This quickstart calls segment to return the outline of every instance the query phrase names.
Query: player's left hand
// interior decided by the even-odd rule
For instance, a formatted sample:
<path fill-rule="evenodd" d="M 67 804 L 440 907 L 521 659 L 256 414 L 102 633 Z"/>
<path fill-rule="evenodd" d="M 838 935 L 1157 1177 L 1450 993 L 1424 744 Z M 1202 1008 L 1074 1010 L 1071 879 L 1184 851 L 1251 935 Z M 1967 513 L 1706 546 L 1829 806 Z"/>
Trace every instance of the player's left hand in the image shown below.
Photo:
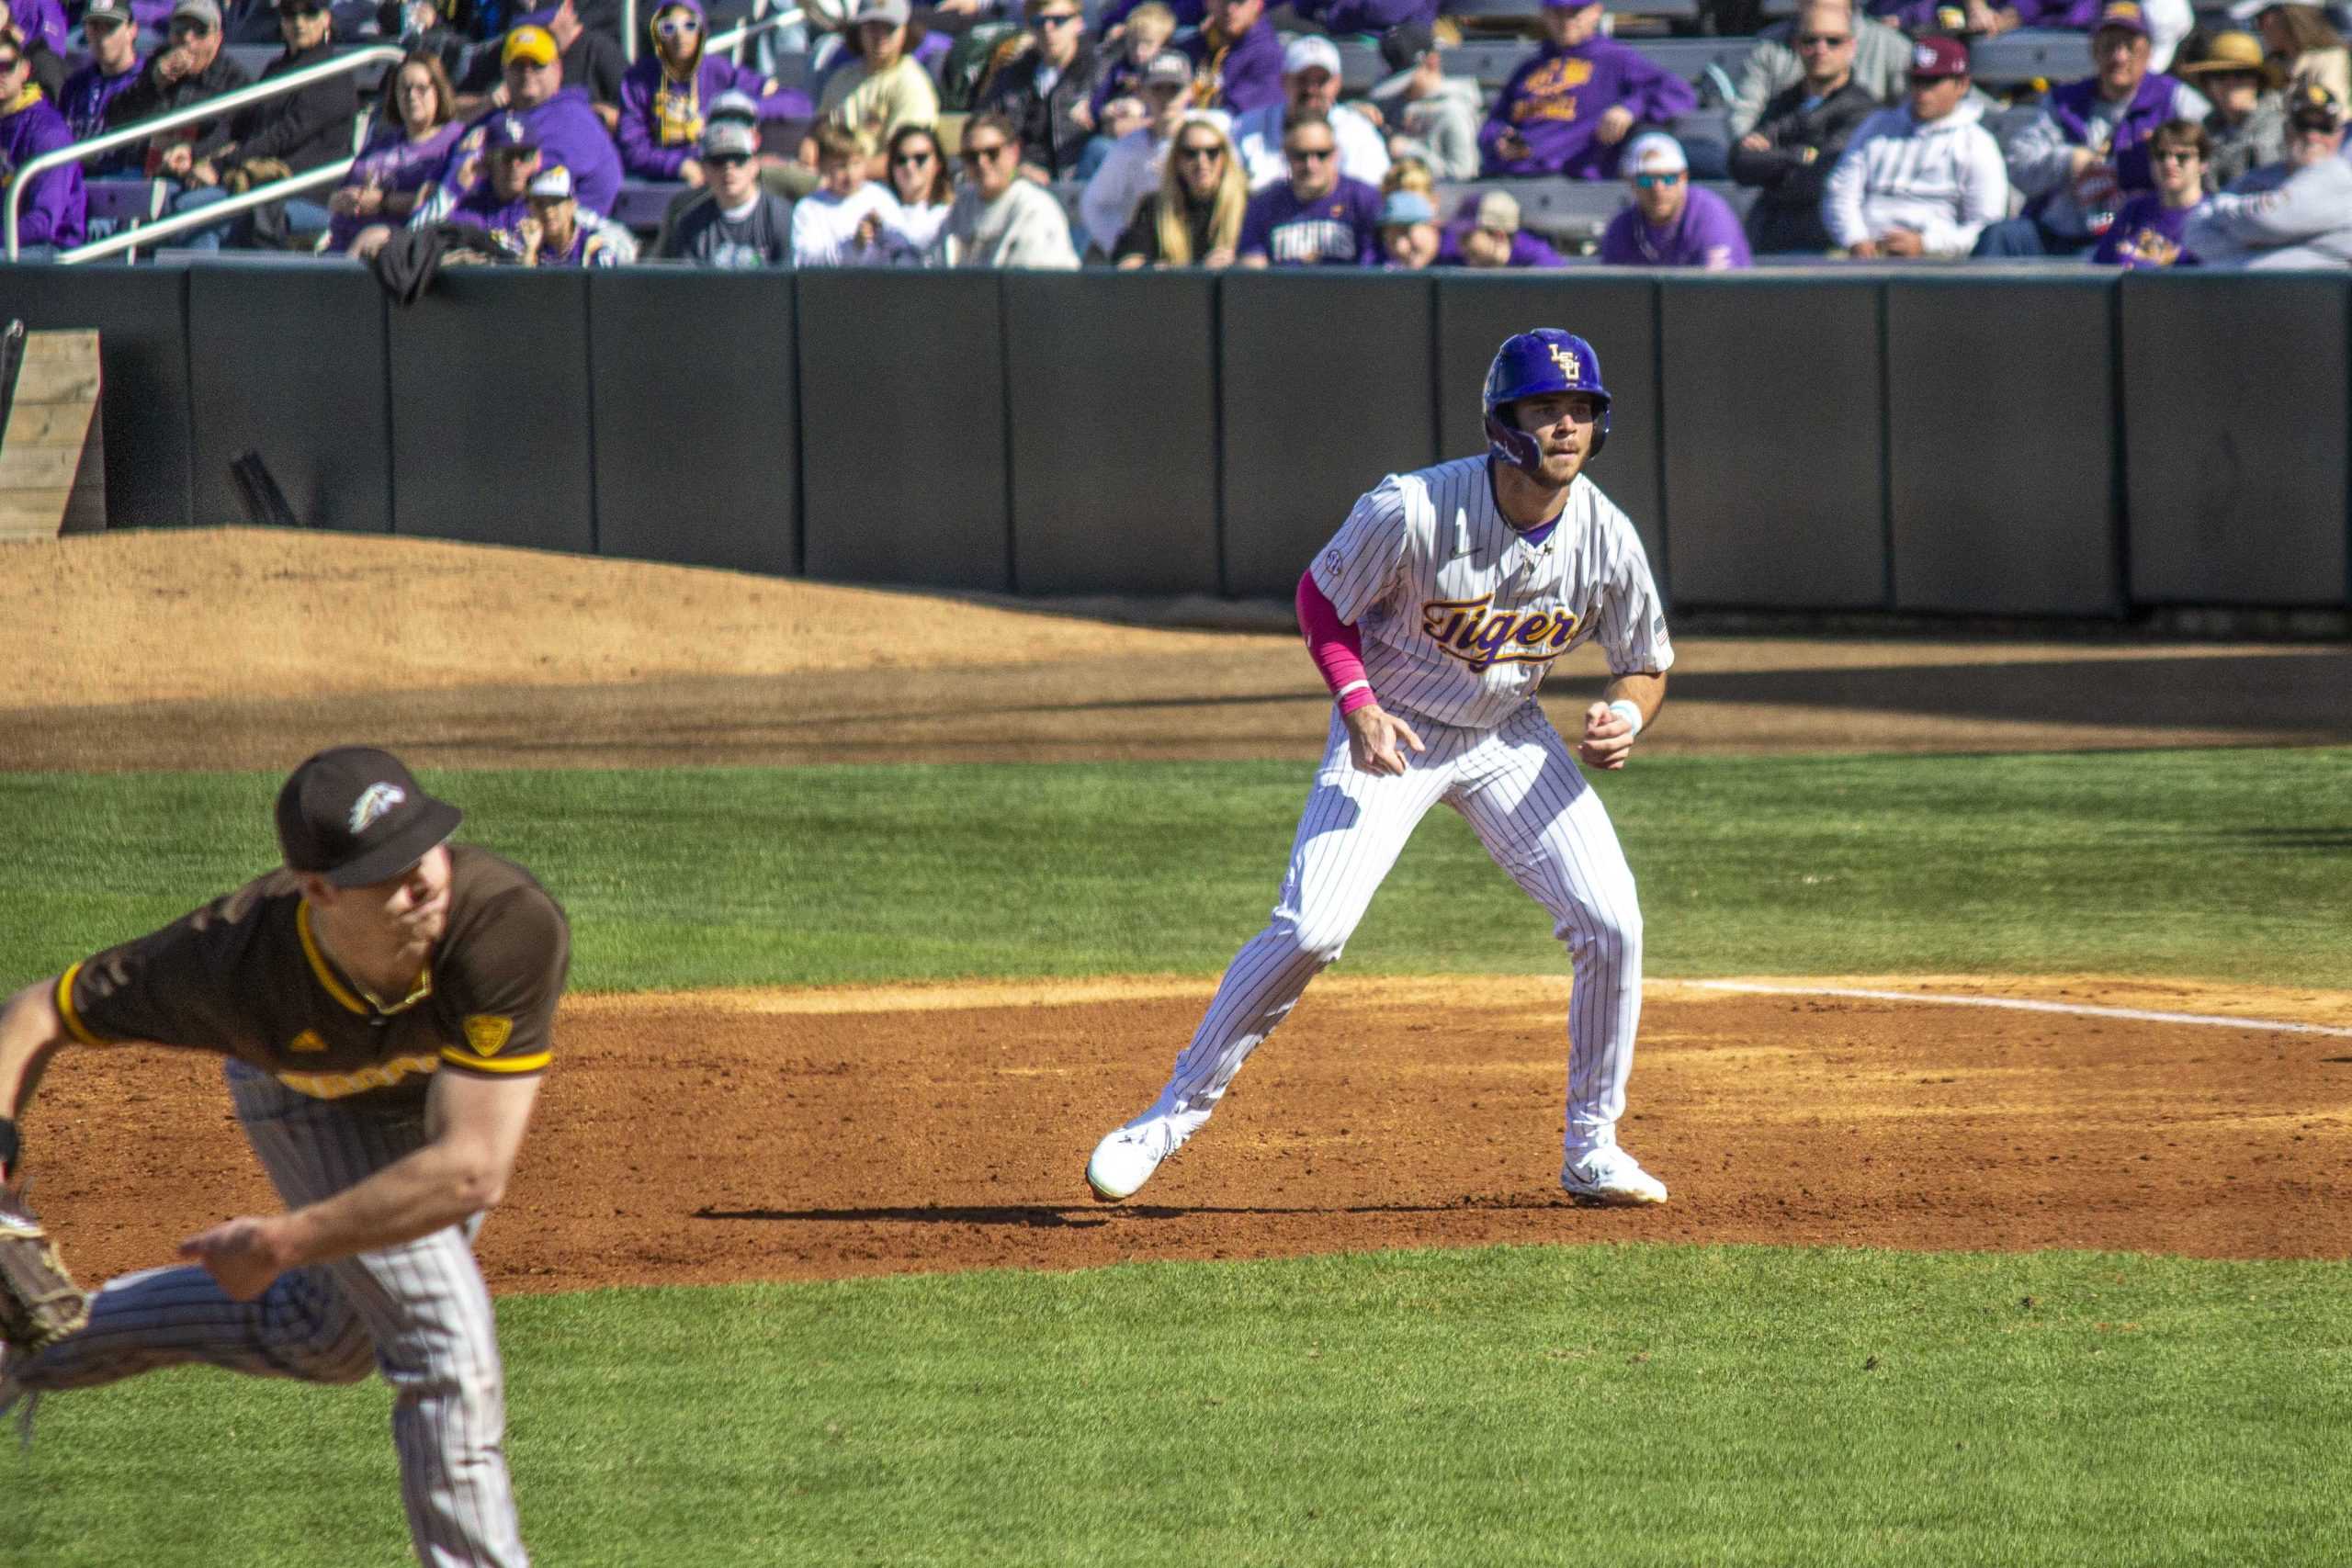
<path fill-rule="evenodd" d="M 1408 746 L 1416 754 L 1425 750 L 1424 744 L 1408 723 L 1372 703 L 1346 714 L 1342 721 L 1348 731 L 1351 761 L 1358 769 L 1370 773 L 1401 775 L 1408 770 L 1399 746 Z"/>
<path fill-rule="evenodd" d="M 1635 739 L 1633 727 L 1623 715 L 1603 703 L 1596 702 L 1587 709 L 1582 735 L 1578 744 L 1578 756 L 1586 764 L 1608 771 L 1623 770 Z"/>
<path fill-rule="evenodd" d="M 274 1220 L 246 1215 L 224 1222 L 181 1242 L 178 1256 L 204 1267 L 232 1299 L 245 1302 L 258 1297 L 293 1260 Z"/>

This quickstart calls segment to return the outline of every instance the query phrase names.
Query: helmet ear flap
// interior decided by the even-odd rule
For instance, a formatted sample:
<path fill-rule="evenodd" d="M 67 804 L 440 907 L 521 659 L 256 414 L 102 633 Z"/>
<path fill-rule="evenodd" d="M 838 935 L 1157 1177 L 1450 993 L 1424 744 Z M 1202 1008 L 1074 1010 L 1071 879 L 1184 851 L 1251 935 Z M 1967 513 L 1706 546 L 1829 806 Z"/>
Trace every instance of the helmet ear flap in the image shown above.
<path fill-rule="evenodd" d="M 1541 446 L 1532 435 L 1507 422 L 1503 415 L 1509 405 L 1502 409 L 1490 412 L 1485 417 L 1485 430 L 1494 453 L 1504 461 L 1532 475 L 1540 469 L 1542 459 Z"/>

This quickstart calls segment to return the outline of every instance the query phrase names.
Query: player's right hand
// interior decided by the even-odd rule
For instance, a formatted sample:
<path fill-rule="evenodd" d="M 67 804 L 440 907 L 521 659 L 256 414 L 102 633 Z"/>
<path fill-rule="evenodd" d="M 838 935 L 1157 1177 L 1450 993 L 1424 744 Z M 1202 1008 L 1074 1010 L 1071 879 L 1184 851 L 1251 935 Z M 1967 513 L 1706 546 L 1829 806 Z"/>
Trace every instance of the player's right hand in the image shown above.
<path fill-rule="evenodd" d="M 1375 774 L 1403 774 L 1408 767 L 1398 746 L 1400 740 L 1418 754 L 1427 750 L 1410 726 L 1373 703 L 1363 705 L 1343 716 L 1349 732 L 1351 762 L 1361 771 Z"/>

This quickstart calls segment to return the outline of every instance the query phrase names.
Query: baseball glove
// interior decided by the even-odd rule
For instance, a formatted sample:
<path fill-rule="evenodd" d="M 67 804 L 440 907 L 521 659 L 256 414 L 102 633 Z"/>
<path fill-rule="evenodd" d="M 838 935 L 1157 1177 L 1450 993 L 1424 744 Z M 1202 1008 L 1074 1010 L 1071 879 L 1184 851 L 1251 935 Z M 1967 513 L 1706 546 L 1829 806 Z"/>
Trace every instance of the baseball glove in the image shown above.
<path fill-rule="evenodd" d="M 88 1298 L 62 1266 L 53 1242 L 17 1192 L 0 1187 L 0 1342 L 28 1355 L 83 1328 L 89 1318 Z"/>

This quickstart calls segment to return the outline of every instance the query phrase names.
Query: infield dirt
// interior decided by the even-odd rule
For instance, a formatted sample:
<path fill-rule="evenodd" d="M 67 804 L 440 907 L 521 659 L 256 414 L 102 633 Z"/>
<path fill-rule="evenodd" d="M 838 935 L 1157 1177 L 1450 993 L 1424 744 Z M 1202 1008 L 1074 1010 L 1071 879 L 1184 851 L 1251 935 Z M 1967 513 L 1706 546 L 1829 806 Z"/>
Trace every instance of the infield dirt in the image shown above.
<path fill-rule="evenodd" d="M 1333 974 L 1250 1066 L 1212 1126 L 1127 1206 L 1094 1205 L 1080 1175 L 1094 1139 L 1147 1103 L 1208 997 L 1205 978 L 571 999 L 525 1164 L 482 1240 L 484 1266 L 502 1291 L 1001 1267 L 1071 1268 L 1142 1257 L 1249 1257 L 1393 1246 L 1636 1239 L 1981 1248 L 2086 1247 L 2239 1257 L 2342 1257 L 2352 1251 L 2352 1039 L 2290 1032 L 1652 986 L 1625 1140 L 1676 1191 L 1662 1211 L 1573 1208 L 1556 1190 L 1566 979 L 1366 980 Z M 17 674 L 0 717 L 0 768 L 275 770 L 360 731 L 423 765 L 454 767 L 1317 756 L 1327 699 L 1291 635 L 1161 629 L 913 595 L 415 541 L 225 530 L 0 545 L 0 664 Z M 1656 750 L 1993 750 L 2352 740 L 2352 652 L 2335 647 L 1684 638 Z M 60 1065 L 36 1110 L 44 1206 L 85 1278 L 168 1260 L 172 1242 L 216 1217 L 272 1203 L 207 1057 L 130 1049 Z M 2079 979 L 1990 980 L 1869 984 L 2332 1024 L 2352 1023 L 2352 997 Z M 1589 658 L 1555 673 L 1555 718 L 1589 702 L 1600 668 Z"/>

